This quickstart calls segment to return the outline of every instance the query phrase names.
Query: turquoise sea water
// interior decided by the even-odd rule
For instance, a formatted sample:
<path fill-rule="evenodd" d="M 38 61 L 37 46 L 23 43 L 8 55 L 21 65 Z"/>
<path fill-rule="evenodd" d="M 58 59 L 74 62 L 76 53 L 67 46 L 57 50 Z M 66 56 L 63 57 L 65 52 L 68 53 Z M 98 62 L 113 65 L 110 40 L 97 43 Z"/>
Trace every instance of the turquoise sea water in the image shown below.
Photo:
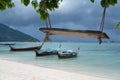
<path fill-rule="evenodd" d="M 55 55 L 48 56 L 38 57 L 35 56 L 35 52 L 33 51 L 10 51 L 10 49 L 8 45 L 0 45 L 0 59 L 4 59 L 16 61 L 23 63 L 31 64 L 33 65 L 50 68 L 63 70 L 72 72 L 81 73 L 89 75 L 92 75 L 101 77 L 110 78 L 114 80 L 120 80 L 120 76 L 119 78 L 120 72 L 120 43 L 103 43 L 100 45 L 97 43 L 83 43 L 65 42 L 60 43 L 58 42 L 52 42 L 50 43 L 45 43 L 43 47 L 43 49 L 48 48 L 54 49 L 58 49 L 58 48 L 60 44 L 62 45 L 61 50 L 71 49 L 72 50 L 76 51 L 78 47 L 80 47 L 80 51 L 79 52 L 78 57 L 74 58 L 64 59 L 60 59 Z M 15 47 L 22 47 L 34 45 L 39 44 L 41 43 L 36 42 L 38 43 L 32 42 L 34 43 L 28 42 L 16 42 Z M 3 44 L 2 41 L 0 44 Z"/>

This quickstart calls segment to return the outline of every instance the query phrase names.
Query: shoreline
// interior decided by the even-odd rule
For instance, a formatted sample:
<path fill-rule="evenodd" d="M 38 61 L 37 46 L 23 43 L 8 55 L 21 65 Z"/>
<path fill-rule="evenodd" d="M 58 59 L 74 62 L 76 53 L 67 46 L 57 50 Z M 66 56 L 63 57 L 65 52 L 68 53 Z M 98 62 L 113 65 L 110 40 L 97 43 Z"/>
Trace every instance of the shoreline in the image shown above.
<path fill-rule="evenodd" d="M 80 73 L 80 74 L 78 73 L 68 72 L 60 70 L 52 69 L 41 67 L 36 66 L 22 63 L 17 62 L 13 61 L 11 61 L 0 59 L 0 80 L 111 80 L 113 79 L 108 79 L 100 77 L 85 75 Z"/>

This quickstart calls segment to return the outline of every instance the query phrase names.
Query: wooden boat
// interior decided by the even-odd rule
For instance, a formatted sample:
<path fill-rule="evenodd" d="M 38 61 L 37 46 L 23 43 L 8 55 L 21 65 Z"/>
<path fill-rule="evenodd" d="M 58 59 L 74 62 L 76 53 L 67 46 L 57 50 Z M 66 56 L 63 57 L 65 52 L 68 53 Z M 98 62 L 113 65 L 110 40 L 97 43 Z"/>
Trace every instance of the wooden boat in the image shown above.
<path fill-rule="evenodd" d="M 41 50 L 39 51 L 35 50 L 36 56 L 43 56 L 50 55 L 54 55 L 58 54 L 58 51 L 57 50 L 49 51 L 45 50 Z"/>
<path fill-rule="evenodd" d="M 30 47 L 20 48 L 11 47 L 13 46 L 9 45 L 11 51 L 22 51 L 33 50 L 37 49 L 38 51 L 41 47 L 41 45 L 34 46 Z"/>
<path fill-rule="evenodd" d="M 79 53 L 75 52 L 74 52 L 70 50 L 67 50 L 60 53 L 59 51 L 58 56 L 60 58 L 70 58 L 77 57 L 77 54 Z"/>

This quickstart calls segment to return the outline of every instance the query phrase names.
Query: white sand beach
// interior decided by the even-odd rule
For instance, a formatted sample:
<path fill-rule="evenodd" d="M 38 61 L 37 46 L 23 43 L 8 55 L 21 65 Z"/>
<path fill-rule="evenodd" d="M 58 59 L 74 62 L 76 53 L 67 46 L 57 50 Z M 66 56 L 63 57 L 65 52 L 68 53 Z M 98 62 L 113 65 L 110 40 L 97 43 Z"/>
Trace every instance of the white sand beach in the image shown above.
<path fill-rule="evenodd" d="M 107 79 L 99 77 L 86 75 L 77 73 L 67 72 L 59 70 L 50 69 L 36 66 L 32 65 L 24 64 L 16 62 L 4 60 L 0 60 L 0 80 L 110 80 L 112 79 Z"/>

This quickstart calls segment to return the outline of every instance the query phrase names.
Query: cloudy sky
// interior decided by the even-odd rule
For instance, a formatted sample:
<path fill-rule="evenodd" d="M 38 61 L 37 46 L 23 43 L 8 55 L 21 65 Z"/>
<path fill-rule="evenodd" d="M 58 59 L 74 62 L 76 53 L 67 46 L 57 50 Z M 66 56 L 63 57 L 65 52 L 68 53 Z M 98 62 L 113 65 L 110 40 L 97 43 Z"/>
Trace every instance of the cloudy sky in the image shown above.
<path fill-rule="evenodd" d="M 59 9 L 54 10 L 56 11 L 50 12 L 51 18 L 52 27 L 58 28 L 57 27 L 61 28 L 74 29 L 80 29 L 89 30 L 87 29 L 94 30 L 99 30 L 99 27 L 103 10 L 103 9 L 100 5 L 100 0 L 96 0 L 96 2 L 95 3 L 91 3 L 90 0 L 76 0 L 78 1 L 72 0 L 63 0 L 63 1 L 60 5 Z M 15 8 L 5 10 L 5 11 L 0 12 L 0 23 L 4 23 L 4 24 L 8 25 L 13 28 L 21 31 L 28 34 L 33 36 L 41 41 L 43 40 L 44 33 L 40 32 L 39 29 L 41 27 L 45 27 L 45 22 L 40 20 L 40 16 L 35 12 L 34 8 L 30 5 L 27 7 L 23 6 L 25 5 L 20 4 L 20 0 L 14 0 L 15 4 Z M 120 22 L 120 1 L 118 0 L 118 4 L 113 7 L 114 6 L 110 6 L 107 10 L 106 19 L 105 23 L 104 32 L 105 32 L 109 35 L 111 39 L 109 40 L 114 41 L 120 41 L 120 30 L 115 28 L 115 24 L 119 22 Z M 95 39 L 83 38 L 72 37 L 60 36 L 53 36 L 51 37 L 53 41 L 82 41 L 84 40 L 89 41 L 89 40 L 93 40 Z"/>

